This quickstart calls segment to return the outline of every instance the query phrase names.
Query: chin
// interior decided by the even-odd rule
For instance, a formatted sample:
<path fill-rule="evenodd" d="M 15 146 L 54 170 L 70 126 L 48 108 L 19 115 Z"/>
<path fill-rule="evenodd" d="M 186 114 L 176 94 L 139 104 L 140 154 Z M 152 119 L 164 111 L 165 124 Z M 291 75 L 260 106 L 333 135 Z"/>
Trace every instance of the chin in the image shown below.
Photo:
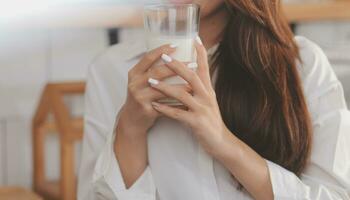
<path fill-rule="evenodd" d="M 205 18 L 206 16 L 210 15 L 216 11 L 221 7 L 224 2 L 224 0 L 195 0 L 191 2 L 199 5 L 201 10 L 201 18 Z"/>
<path fill-rule="evenodd" d="M 224 0 L 167 0 L 167 2 L 172 3 L 179 4 L 183 4 L 194 3 L 199 5 L 201 9 L 201 18 L 203 18 L 215 12 L 224 2 Z"/>

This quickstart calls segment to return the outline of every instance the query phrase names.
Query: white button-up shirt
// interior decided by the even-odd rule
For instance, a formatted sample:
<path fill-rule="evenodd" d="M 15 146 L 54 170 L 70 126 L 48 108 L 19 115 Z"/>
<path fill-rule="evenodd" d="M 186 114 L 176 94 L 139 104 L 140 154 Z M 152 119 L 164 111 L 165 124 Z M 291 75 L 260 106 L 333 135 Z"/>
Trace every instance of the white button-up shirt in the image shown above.
<path fill-rule="evenodd" d="M 82 158 L 79 174 L 78 193 L 78 200 L 106 199 L 115 200 L 238 200 L 253 199 L 245 190 L 238 189 L 238 184 L 227 169 L 205 152 L 193 136 L 190 129 L 176 121 L 162 116 L 148 133 L 148 144 L 149 164 L 145 171 L 130 188 L 126 189 L 113 149 L 113 143 L 115 136 L 114 128 L 118 120 L 118 113 L 126 99 L 127 91 L 127 73 L 138 61 L 146 49 L 142 43 L 135 42 L 134 44 L 120 44 L 112 47 L 98 57 L 89 69 L 85 102 L 85 129 Z M 347 109 L 342 87 L 322 50 L 315 44 L 303 37 L 294 38 L 300 48 L 302 63 L 298 66 L 308 107 L 312 117 L 314 132 L 311 160 L 303 174 L 299 177 L 281 166 L 267 160 L 275 200 L 300 200 L 304 199 L 321 200 L 350 199 L 350 113 Z"/>

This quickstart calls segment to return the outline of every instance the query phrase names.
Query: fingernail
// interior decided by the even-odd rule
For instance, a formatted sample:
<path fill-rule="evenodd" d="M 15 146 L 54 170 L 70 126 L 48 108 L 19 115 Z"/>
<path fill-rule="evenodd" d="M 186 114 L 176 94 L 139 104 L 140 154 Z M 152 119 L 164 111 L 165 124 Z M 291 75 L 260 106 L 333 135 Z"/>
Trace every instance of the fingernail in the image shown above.
<path fill-rule="evenodd" d="M 195 62 L 187 64 L 187 67 L 190 69 L 197 69 L 198 68 L 198 64 Z"/>
<path fill-rule="evenodd" d="M 179 46 L 176 44 L 172 44 L 171 43 L 170 48 L 177 48 Z"/>
<path fill-rule="evenodd" d="M 155 79 L 151 78 L 149 78 L 148 81 L 152 86 L 154 85 L 158 85 L 159 83 L 159 81 Z"/>
<path fill-rule="evenodd" d="M 168 63 L 172 62 L 172 58 L 169 56 L 165 54 L 162 54 L 161 59 L 162 57 L 162 60 Z"/>
<path fill-rule="evenodd" d="M 203 45 L 201 38 L 198 36 L 196 38 L 197 43 L 200 43 L 198 44 Z"/>

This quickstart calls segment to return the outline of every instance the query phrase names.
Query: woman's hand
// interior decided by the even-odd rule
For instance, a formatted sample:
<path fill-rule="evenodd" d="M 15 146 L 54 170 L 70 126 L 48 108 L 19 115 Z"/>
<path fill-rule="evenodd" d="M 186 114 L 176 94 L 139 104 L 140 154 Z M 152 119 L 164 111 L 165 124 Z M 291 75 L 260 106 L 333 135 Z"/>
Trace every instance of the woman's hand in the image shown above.
<path fill-rule="evenodd" d="M 125 184 L 127 188 L 131 187 L 134 182 L 139 178 L 144 171 L 148 163 L 147 148 L 147 131 L 154 123 L 156 119 L 160 114 L 152 108 L 151 102 L 157 99 L 166 97 L 165 95 L 157 90 L 149 86 L 148 81 L 148 77 L 157 77 L 159 80 L 176 75 L 173 71 L 164 66 L 158 64 L 157 62 L 163 53 L 170 54 L 175 51 L 175 46 L 165 45 L 148 53 L 129 71 L 128 78 L 128 91 L 127 98 L 119 114 L 119 119 L 116 128 L 116 135 L 114 143 L 114 150 Z"/>
<path fill-rule="evenodd" d="M 159 117 L 159 113 L 153 109 L 151 103 L 157 99 L 166 97 L 162 93 L 149 86 L 148 81 L 149 77 L 155 77 L 160 80 L 176 75 L 173 71 L 163 66 L 155 63 L 160 59 L 162 54 L 172 54 L 176 49 L 176 47 L 171 45 L 164 45 L 147 53 L 128 73 L 128 92 L 126 101 L 122 107 L 118 126 L 127 127 L 127 134 L 130 136 L 136 136 L 141 133 L 146 134 L 148 129 L 153 125 L 157 117 Z"/>
<path fill-rule="evenodd" d="M 197 61 L 198 67 L 197 72 L 190 69 L 185 64 L 173 59 L 167 55 L 163 53 L 162 58 L 168 67 L 170 69 L 187 81 L 192 89 L 193 95 L 181 88 L 177 88 L 176 86 L 167 84 L 154 78 L 150 79 L 149 81 L 152 87 L 169 97 L 175 98 L 184 104 L 189 109 L 185 110 L 179 108 L 173 107 L 155 102 L 152 103 L 153 107 L 159 112 L 169 117 L 182 122 L 190 126 L 194 134 L 207 152 L 214 155 L 224 140 L 224 138 L 227 134 L 227 129 L 222 119 L 217 101 L 215 92 L 212 86 L 210 75 L 206 49 L 198 38 L 195 45 L 197 52 Z M 191 64 L 192 66 L 197 64 Z"/>

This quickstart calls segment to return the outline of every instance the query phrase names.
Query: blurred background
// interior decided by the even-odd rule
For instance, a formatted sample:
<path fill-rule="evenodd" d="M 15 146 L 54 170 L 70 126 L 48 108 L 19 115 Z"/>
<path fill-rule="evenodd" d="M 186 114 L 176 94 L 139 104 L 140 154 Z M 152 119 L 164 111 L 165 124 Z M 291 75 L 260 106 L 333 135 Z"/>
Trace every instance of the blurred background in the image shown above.
<path fill-rule="evenodd" d="M 7 199 L 60 199 L 71 200 L 75 199 L 75 176 L 79 161 L 82 135 L 83 135 L 82 118 L 84 111 L 83 98 L 87 68 L 94 58 L 111 45 L 121 42 L 138 41 L 143 42 L 142 15 L 142 4 L 152 2 L 135 0 L 12 0 L 10 1 L 1 1 L 0 12 L 0 200 Z M 284 0 L 283 6 L 291 26 L 295 34 L 305 36 L 319 44 L 326 53 L 343 84 L 348 102 L 350 103 L 350 0 Z M 36 191 L 36 195 L 30 191 Z"/>

